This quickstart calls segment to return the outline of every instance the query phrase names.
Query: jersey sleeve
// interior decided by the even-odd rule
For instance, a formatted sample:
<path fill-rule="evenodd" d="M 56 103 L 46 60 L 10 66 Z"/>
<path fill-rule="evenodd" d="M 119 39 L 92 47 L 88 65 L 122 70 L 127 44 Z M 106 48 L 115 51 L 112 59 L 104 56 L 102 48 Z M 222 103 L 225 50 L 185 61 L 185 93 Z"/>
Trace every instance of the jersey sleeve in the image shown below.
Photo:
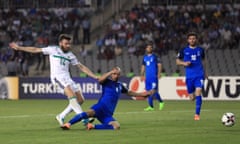
<path fill-rule="evenodd" d="M 55 53 L 55 51 L 56 47 L 52 46 L 50 46 L 42 48 L 42 51 L 44 55 L 50 55 Z"/>
<path fill-rule="evenodd" d="M 71 61 L 71 64 L 74 65 L 81 64 L 78 59 L 77 59 L 75 55 L 73 55 L 73 57 Z"/>
<path fill-rule="evenodd" d="M 180 49 L 180 50 L 177 55 L 176 58 L 179 59 L 183 59 L 184 57 L 184 48 Z"/>

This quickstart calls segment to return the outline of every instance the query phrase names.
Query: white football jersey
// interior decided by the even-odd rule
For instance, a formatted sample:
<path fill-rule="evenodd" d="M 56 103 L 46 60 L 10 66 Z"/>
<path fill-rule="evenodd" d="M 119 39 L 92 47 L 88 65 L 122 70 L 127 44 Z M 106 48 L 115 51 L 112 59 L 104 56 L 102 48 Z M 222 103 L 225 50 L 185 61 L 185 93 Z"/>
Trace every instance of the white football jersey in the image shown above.
<path fill-rule="evenodd" d="M 74 54 L 70 51 L 66 53 L 65 54 L 59 46 L 47 46 L 49 47 L 42 48 L 42 50 L 43 54 L 48 55 L 49 55 L 50 65 L 50 74 L 52 78 L 55 77 L 61 76 L 65 75 L 66 77 L 70 77 L 69 66 L 70 64 L 75 65 L 80 64 L 80 63 Z"/>

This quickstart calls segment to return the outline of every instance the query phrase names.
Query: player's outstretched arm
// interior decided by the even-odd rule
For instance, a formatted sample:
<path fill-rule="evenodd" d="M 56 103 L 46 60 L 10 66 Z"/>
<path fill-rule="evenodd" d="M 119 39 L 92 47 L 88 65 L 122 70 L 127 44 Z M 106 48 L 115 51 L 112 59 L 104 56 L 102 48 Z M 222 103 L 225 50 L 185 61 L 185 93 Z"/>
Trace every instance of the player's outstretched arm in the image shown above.
<path fill-rule="evenodd" d="M 78 68 L 89 76 L 95 79 L 98 79 L 98 75 L 97 77 L 89 68 L 82 64 L 78 64 L 78 66 L 77 64 Z"/>
<path fill-rule="evenodd" d="M 140 92 L 136 92 L 129 90 L 127 94 L 128 96 L 132 96 L 143 97 L 147 97 L 153 94 L 154 92 L 154 90 L 144 92 L 138 93 Z"/>
<path fill-rule="evenodd" d="M 105 73 L 98 78 L 99 83 L 103 83 L 109 76 L 115 72 L 117 71 L 114 69 L 110 71 Z"/>
<path fill-rule="evenodd" d="M 41 53 L 42 51 L 42 49 L 41 48 L 33 47 L 29 47 L 19 46 L 17 43 L 13 42 L 9 44 L 10 48 L 21 51 L 32 53 Z"/>

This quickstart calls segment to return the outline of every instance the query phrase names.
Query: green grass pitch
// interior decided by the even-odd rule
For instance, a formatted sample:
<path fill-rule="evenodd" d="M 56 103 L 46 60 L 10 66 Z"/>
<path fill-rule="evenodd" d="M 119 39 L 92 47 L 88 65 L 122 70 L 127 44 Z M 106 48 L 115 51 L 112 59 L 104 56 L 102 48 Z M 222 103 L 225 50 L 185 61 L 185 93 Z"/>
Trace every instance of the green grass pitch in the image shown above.
<path fill-rule="evenodd" d="M 194 109 L 194 102 L 188 101 L 165 101 L 165 107 L 163 111 L 156 110 L 152 112 L 144 112 L 143 108 L 147 106 L 147 101 L 120 100 L 114 116 L 121 124 L 121 129 L 117 131 L 105 130 L 100 131 L 96 130 L 87 131 L 81 122 L 73 126 L 71 130 L 67 131 L 62 131 L 54 117 L 69 103 L 65 100 L 21 100 L 17 101 L 5 100 L 0 100 L 0 144 L 7 144 L 75 144 L 215 144 L 232 144 L 240 142 L 240 119 L 238 122 L 238 117 L 240 117 L 240 106 L 239 101 L 203 101 L 201 117 L 200 121 L 193 121 Z M 233 112 L 236 117 L 236 124 L 232 127 L 226 127 L 221 124 L 221 116 L 226 112 Z M 84 110 L 88 109 L 93 104 L 97 101 L 94 100 L 87 100 L 83 105 Z M 74 114 L 72 113 L 67 118 L 68 121 Z"/>

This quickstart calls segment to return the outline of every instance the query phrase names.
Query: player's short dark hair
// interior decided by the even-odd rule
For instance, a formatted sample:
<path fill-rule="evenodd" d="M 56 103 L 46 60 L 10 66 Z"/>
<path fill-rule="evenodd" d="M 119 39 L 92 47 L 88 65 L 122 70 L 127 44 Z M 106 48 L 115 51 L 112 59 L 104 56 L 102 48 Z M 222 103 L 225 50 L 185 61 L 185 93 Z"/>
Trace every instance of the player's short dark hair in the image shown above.
<path fill-rule="evenodd" d="M 189 38 L 191 36 L 195 36 L 197 39 L 197 33 L 195 32 L 190 32 L 187 34 L 187 38 Z"/>
<path fill-rule="evenodd" d="M 63 40 L 64 39 L 69 40 L 69 42 L 72 38 L 70 35 L 66 34 L 61 34 L 58 39 L 59 42 Z"/>

